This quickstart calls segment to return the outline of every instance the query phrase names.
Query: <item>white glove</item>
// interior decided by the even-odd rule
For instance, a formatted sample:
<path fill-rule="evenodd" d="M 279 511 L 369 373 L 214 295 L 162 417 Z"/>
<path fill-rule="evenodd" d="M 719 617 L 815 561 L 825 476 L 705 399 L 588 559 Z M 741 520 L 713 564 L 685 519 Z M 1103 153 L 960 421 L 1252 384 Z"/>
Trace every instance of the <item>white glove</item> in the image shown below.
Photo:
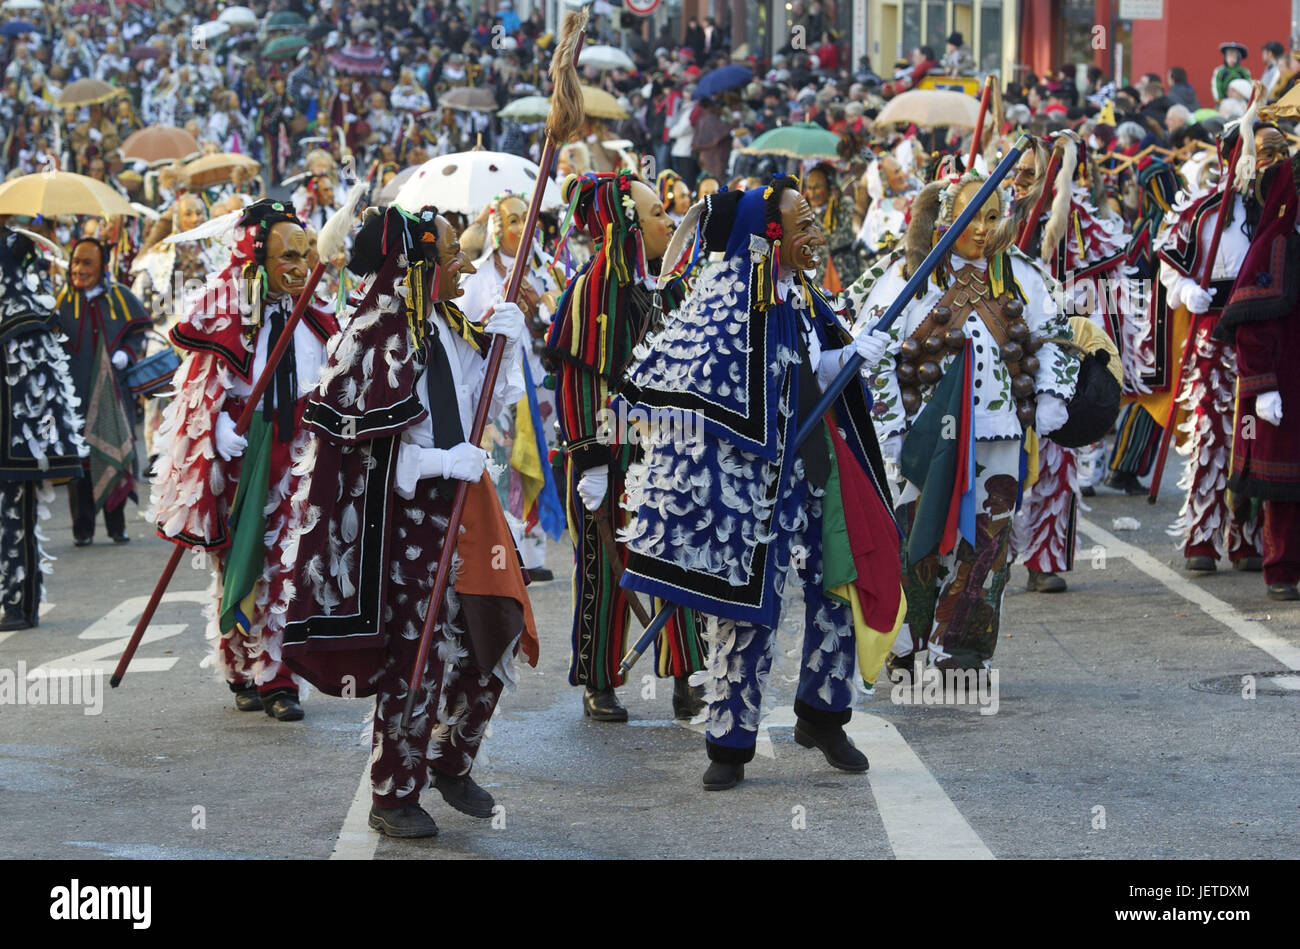
<path fill-rule="evenodd" d="M 868 331 L 864 329 L 854 338 L 854 346 L 858 355 L 863 356 L 865 368 L 871 368 L 881 362 L 885 355 L 891 339 L 890 335 L 882 330 Z"/>
<path fill-rule="evenodd" d="M 598 510 L 608 491 L 609 473 L 608 465 L 587 469 L 580 477 L 576 489 L 586 508 L 590 511 Z"/>
<path fill-rule="evenodd" d="M 98 143 L 102 141 L 102 133 L 97 128 L 91 128 L 88 132 L 88 137 L 94 142 Z"/>
<path fill-rule="evenodd" d="M 1255 405 L 1256 413 L 1261 419 L 1276 427 L 1280 426 L 1282 418 L 1282 404 L 1280 394 L 1276 389 L 1256 395 Z"/>
<path fill-rule="evenodd" d="M 112 354 L 111 360 L 113 367 L 118 370 L 122 370 L 126 369 L 130 361 L 128 353 L 124 350 L 118 350 Z"/>
<path fill-rule="evenodd" d="M 217 453 L 226 461 L 230 461 L 244 452 L 247 446 L 247 439 L 243 436 L 236 433 L 236 423 L 234 418 L 223 412 L 217 416 L 215 427 L 215 445 Z"/>
<path fill-rule="evenodd" d="M 468 442 L 463 442 L 448 449 L 422 449 L 420 455 L 420 474 L 422 478 L 434 477 L 449 478 L 470 482 L 476 482 L 480 479 L 486 467 L 488 454 L 485 449 Z"/>
<path fill-rule="evenodd" d="M 1190 313 L 1197 315 L 1202 314 L 1208 311 L 1211 302 L 1216 292 L 1216 288 L 1202 289 L 1197 283 L 1183 289 L 1182 298 Z"/>
<path fill-rule="evenodd" d="M 888 464 L 895 467 L 899 464 L 903 442 L 903 437 L 900 433 L 888 437 L 880 443 L 881 452 L 883 460 Z"/>
<path fill-rule="evenodd" d="M 1042 394 L 1038 396 L 1035 423 L 1035 428 L 1039 437 L 1045 437 L 1058 430 L 1068 419 L 1068 411 L 1064 402 L 1058 397 L 1048 394 Z"/>
<path fill-rule="evenodd" d="M 523 312 L 516 304 L 502 301 L 495 304 L 484 325 L 484 331 L 490 334 L 505 336 L 509 342 L 514 343 L 520 339 L 523 333 L 525 325 L 525 318 Z"/>
<path fill-rule="evenodd" d="M 285 106 L 282 110 L 282 116 L 285 118 L 291 118 L 293 115 L 293 111 L 291 107 Z"/>

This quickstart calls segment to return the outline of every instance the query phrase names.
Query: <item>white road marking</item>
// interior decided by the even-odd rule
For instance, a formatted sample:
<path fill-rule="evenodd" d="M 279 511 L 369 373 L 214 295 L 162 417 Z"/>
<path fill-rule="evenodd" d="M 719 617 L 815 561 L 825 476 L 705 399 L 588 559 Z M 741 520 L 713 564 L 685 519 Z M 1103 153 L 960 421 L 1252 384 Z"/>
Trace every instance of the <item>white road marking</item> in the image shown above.
<path fill-rule="evenodd" d="M 871 766 L 867 774 L 878 811 L 896 859 L 996 859 L 896 728 L 883 718 L 856 710 L 844 731 L 868 757 Z M 796 715 L 790 705 L 772 709 L 761 721 L 756 752 L 775 758 L 769 728 L 793 727 Z"/>
<path fill-rule="evenodd" d="M 334 860 L 370 860 L 374 858 L 380 837 L 379 833 L 369 828 L 368 819 L 371 802 L 370 768 L 368 764 L 363 771 L 357 791 L 347 813 L 342 829 L 329 859 Z"/>
<path fill-rule="evenodd" d="M 1108 556 L 1125 559 L 1184 599 L 1196 605 L 1209 617 L 1219 622 L 1257 648 L 1273 657 L 1290 669 L 1300 671 L 1300 647 L 1270 632 L 1258 622 L 1248 621 L 1237 609 L 1206 591 L 1141 549 L 1119 539 L 1085 518 L 1079 517 L 1078 530 L 1104 547 Z"/>
<path fill-rule="evenodd" d="M 97 620 L 77 637 L 83 640 L 111 640 L 98 646 L 46 662 L 28 672 L 28 680 L 47 677 L 53 668 L 62 671 L 77 669 L 86 672 L 102 671 L 106 676 L 113 672 L 122 652 L 129 640 L 134 624 L 148 603 L 149 596 L 140 596 L 125 600 Z M 177 656 L 149 658 L 136 656 L 129 667 L 132 672 L 168 671 L 179 660 Z M 152 623 L 142 638 L 140 646 L 175 636 L 188 629 L 188 623 L 168 625 Z M 202 604 L 208 602 L 209 596 L 205 591 L 170 591 L 161 598 L 162 603 L 192 602 Z"/>

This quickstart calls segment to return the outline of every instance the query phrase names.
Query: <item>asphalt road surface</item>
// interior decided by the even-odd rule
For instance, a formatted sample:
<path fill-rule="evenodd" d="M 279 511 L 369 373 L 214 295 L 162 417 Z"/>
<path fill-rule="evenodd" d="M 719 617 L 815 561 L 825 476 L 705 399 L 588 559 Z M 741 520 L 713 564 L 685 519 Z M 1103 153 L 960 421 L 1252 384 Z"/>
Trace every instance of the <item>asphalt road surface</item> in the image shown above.
<path fill-rule="evenodd" d="M 569 592 L 565 578 L 531 587 L 543 648 L 538 669 L 523 668 L 519 690 L 504 698 L 474 773 L 502 808 L 491 822 L 453 812 L 432 792 L 422 800 L 442 828 L 438 839 L 411 842 L 383 839 L 366 828 L 369 701 L 310 696 L 305 722 L 290 724 L 235 710 L 230 692 L 207 667 L 201 608 L 209 575 L 184 562 L 122 687 L 109 692 L 106 681 L 171 549 L 129 508 L 130 545 L 112 545 L 101 532 L 91 548 L 74 549 L 62 488 L 43 527 L 56 560 L 39 629 L 0 635 L 0 673 L 32 684 L 50 668 L 100 669 L 104 676 L 73 704 L 0 706 L 0 858 L 290 858 L 425 859 L 443 857 L 548 858 L 1223 858 L 1298 857 L 1296 775 L 1300 770 L 1300 606 L 1268 601 L 1261 575 L 1228 571 L 1189 580 L 1167 528 L 1180 502 L 1171 469 L 1159 506 L 1101 489 L 1080 523 L 1079 554 L 1065 595 L 1026 594 L 1024 567 L 1014 568 L 1003 612 L 996 704 L 919 705 L 894 702 L 887 679 L 858 700 L 849 732 L 872 761 L 869 775 L 841 774 L 791 739 L 799 629 L 783 630 L 757 756 L 737 790 L 705 794 L 702 726 L 671 721 L 671 680 L 654 681 L 645 660 L 620 694 L 632 717 L 628 725 L 592 723 L 581 716 L 580 691 L 567 685 Z M 549 565 L 567 579 L 571 551 L 564 540 L 551 546 Z M 1117 517 L 1138 518 L 1139 530 L 1113 530 Z"/>

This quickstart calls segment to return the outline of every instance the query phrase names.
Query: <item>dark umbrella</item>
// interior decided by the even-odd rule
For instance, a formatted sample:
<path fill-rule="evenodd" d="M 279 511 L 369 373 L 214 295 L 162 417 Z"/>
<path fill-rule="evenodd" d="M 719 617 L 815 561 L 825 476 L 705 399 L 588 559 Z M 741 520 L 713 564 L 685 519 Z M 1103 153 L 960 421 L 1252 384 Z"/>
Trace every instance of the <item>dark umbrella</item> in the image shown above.
<path fill-rule="evenodd" d="M 269 60 L 286 60 L 295 56 L 297 52 L 308 45 L 307 41 L 301 36 L 283 36 L 269 42 L 262 51 L 262 58 Z"/>
<path fill-rule="evenodd" d="M 728 91 L 742 87 L 752 81 L 753 77 L 752 71 L 743 66 L 732 64 L 721 67 L 710 72 L 701 77 L 697 84 L 694 95 L 695 99 L 711 98 Z"/>
<path fill-rule="evenodd" d="M 126 57 L 135 61 L 141 61 L 147 59 L 160 59 L 165 57 L 164 52 L 156 47 L 145 45 L 136 45 L 126 52 Z"/>
<path fill-rule="evenodd" d="M 17 20 L 12 20 L 0 24 L 0 35 L 11 36 L 18 36 L 26 33 L 39 32 L 39 28 L 29 22 Z"/>
<path fill-rule="evenodd" d="M 333 29 L 332 23 L 327 22 L 318 22 L 311 25 L 307 30 L 306 35 L 309 41 L 314 42 L 318 41 L 326 37 Z"/>
<path fill-rule="evenodd" d="M 378 75 L 382 73 L 386 65 L 383 55 L 380 51 L 369 45 L 350 45 L 329 55 L 329 63 L 341 72 L 353 75 Z"/>
<path fill-rule="evenodd" d="M 264 26 L 266 30 L 301 30 L 307 26 L 307 21 L 300 15 L 291 11 L 282 11 L 274 14 L 266 20 Z"/>

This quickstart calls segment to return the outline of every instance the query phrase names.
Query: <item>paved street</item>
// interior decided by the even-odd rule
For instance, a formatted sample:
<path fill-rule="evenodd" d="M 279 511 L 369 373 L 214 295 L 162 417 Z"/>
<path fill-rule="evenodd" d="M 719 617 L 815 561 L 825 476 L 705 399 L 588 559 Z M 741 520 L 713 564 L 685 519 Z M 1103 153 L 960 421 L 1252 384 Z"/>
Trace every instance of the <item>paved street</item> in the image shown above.
<path fill-rule="evenodd" d="M 101 715 L 73 705 L 0 707 L 0 858 L 622 858 L 626 857 L 905 858 L 1300 858 L 1294 778 L 1300 771 L 1300 606 L 1268 602 L 1260 575 L 1228 572 L 1189 581 L 1166 529 L 1179 506 L 1172 469 L 1158 507 L 1102 489 L 1081 522 L 1078 560 L 1066 595 L 1025 594 L 1025 570 L 1015 567 L 1003 614 L 996 714 L 981 714 L 979 706 L 915 706 L 892 703 L 887 681 L 859 701 L 849 731 L 872 762 L 868 776 L 840 774 L 791 739 L 797 629 L 788 629 L 770 681 L 770 714 L 745 781 L 735 791 L 705 794 L 699 784 L 706 763 L 700 728 L 670 721 L 671 681 L 643 682 L 648 660 L 620 693 L 633 718 L 628 725 L 593 724 L 582 717 L 579 692 L 566 684 L 569 594 L 567 580 L 532 587 L 543 647 L 539 668 L 522 670 L 520 689 L 503 700 L 475 774 L 504 808 L 492 823 L 450 811 L 434 793 L 423 801 L 442 829 L 436 841 L 383 840 L 366 828 L 368 746 L 362 740 L 369 703 L 312 695 L 304 723 L 288 724 L 234 709 L 230 693 L 201 662 L 206 653 L 200 612 L 209 574 L 183 565 L 123 686 L 102 697 Z M 0 636 L 0 675 L 42 676 L 42 667 L 104 669 L 103 686 L 170 550 L 129 508 L 130 546 L 112 546 L 102 532 L 88 549 L 74 549 L 61 488 L 44 529 L 56 560 L 40 628 Z M 551 546 L 551 566 L 563 577 L 570 554 L 563 543 Z M 1112 531 L 1114 518 L 1138 518 L 1138 531 Z"/>

